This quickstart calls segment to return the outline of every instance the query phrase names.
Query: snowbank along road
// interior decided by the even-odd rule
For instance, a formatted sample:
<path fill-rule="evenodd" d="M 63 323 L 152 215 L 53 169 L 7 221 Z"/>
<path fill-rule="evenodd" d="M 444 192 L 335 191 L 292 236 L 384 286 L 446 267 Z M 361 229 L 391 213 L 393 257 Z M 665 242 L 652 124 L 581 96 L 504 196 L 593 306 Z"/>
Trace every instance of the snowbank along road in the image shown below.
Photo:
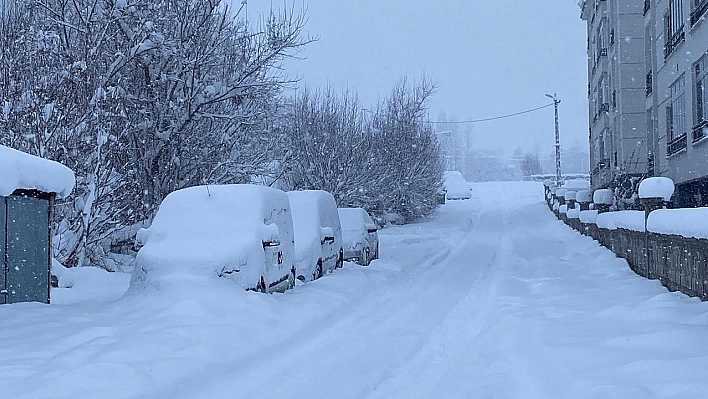
<path fill-rule="evenodd" d="M 626 263 L 556 220 L 543 203 L 543 187 L 537 183 L 490 183 L 473 185 L 473 198 L 444 205 L 435 216 L 418 224 L 381 230 L 381 259 L 364 268 L 347 262 L 344 269 L 282 294 L 266 295 L 241 291 L 220 282 L 176 295 L 157 291 L 125 292 L 126 279 L 118 275 L 101 276 L 102 291 L 98 293 L 78 276 L 74 288 L 55 291 L 54 305 L 22 304 L 0 307 L 0 385 L 3 396 L 17 398 L 66 398 L 89 397 L 126 398 L 646 398 L 700 396 L 708 390 L 708 304 L 666 290 L 657 283 L 633 275 Z"/>

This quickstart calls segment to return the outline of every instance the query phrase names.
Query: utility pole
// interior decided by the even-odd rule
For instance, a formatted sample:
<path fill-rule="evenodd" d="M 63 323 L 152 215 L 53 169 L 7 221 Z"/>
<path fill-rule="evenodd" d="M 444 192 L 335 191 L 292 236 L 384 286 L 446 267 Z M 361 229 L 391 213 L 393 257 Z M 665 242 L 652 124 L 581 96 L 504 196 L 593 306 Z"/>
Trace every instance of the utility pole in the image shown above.
<path fill-rule="evenodd" d="M 546 94 L 546 96 L 552 99 L 554 103 L 555 115 L 555 150 L 556 172 L 556 182 L 557 186 L 561 185 L 562 178 L 561 169 L 561 156 L 559 138 L 559 127 L 558 110 L 558 106 L 562 100 L 557 99 L 557 94 L 552 94 L 554 95 Z"/>

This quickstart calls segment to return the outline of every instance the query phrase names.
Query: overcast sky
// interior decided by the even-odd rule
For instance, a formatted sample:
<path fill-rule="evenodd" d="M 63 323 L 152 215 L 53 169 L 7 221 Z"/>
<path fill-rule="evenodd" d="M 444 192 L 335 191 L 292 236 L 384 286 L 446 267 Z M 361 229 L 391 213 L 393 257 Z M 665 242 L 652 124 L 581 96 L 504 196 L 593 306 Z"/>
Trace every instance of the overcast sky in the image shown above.
<path fill-rule="evenodd" d="M 426 73 L 439 87 L 430 104 L 430 120 L 437 120 L 442 112 L 458 120 L 486 118 L 534 108 L 549 103 L 546 93 L 557 93 L 562 102 L 560 106 L 561 145 L 567 148 L 577 144 L 587 148 L 587 95 L 586 32 L 576 0 L 447 0 L 441 1 L 405 0 L 296 0 L 296 9 L 306 6 L 306 31 L 320 40 L 307 46 L 301 55 L 306 59 L 289 62 L 285 65 L 288 76 L 301 78 L 300 86 L 319 87 L 329 85 L 337 89 L 351 88 L 357 91 L 366 108 L 386 95 L 399 77 L 406 74 L 413 79 Z M 537 145 L 542 155 L 552 152 L 554 141 L 552 107 L 508 120 L 473 124 L 472 144 L 479 148 L 504 147 L 508 152 L 519 146 L 532 151 Z M 255 20 L 272 6 L 282 8 L 283 1 L 248 0 L 248 19 Z"/>

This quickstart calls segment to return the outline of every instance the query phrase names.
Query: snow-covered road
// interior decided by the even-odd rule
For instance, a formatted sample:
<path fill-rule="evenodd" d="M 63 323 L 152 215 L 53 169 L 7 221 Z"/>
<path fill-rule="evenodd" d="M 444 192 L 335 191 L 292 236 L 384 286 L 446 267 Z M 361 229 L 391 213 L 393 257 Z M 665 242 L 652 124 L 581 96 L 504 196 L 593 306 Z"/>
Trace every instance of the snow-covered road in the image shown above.
<path fill-rule="evenodd" d="M 666 290 L 657 283 L 636 276 L 621 259 L 557 221 L 544 205 L 542 185 L 535 183 L 490 183 L 473 185 L 473 199 L 445 204 L 432 219 L 413 225 L 381 230 L 381 258 L 366 269 L 354 264 L 283 294 L 268 295 L 240 292 L 225 284 L 172 295 L 155 292 L 130 292 L 121 299 L 47 305 L 25 304 L 0 307 L 0 391 L 5 397 L 212 398 L 645 398 L 702 396 L 708 389 L 708 304 Z"/>

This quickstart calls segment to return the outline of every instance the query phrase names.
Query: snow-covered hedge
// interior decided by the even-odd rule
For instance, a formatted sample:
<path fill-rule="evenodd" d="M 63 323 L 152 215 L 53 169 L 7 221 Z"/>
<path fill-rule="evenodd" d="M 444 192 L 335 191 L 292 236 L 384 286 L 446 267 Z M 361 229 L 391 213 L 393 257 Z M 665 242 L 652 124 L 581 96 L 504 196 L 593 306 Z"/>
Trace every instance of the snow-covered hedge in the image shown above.
<path fill-rule="evenodd" d="M 0 196 L 8 196 L 18 189 L 33 190 L 56 194 L 58 198 L 65 198 L 70 194 L 75 185 L 75 177 L 73 172 L 68 168 L 56 162 L 31 155 L 0 145 Z"/>
<path fill-rule="evenodd" d="M 681 209 L 669 209 L 657 210 L 650 213 L 647 222 L 647 228 L 649 232 L 664 234 L 672 234 L 690 238 L 708 239 L 708 208 L 703 208 Z"/>

